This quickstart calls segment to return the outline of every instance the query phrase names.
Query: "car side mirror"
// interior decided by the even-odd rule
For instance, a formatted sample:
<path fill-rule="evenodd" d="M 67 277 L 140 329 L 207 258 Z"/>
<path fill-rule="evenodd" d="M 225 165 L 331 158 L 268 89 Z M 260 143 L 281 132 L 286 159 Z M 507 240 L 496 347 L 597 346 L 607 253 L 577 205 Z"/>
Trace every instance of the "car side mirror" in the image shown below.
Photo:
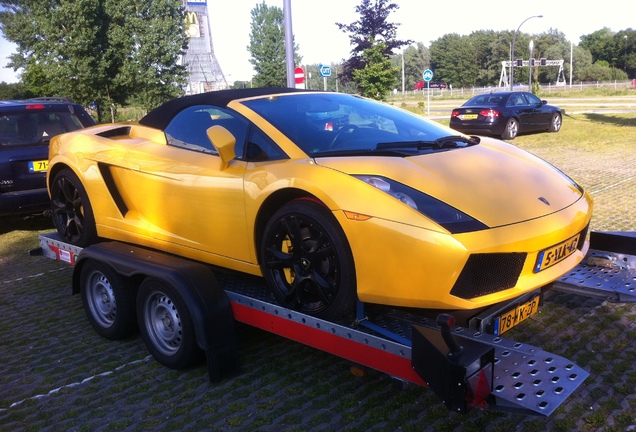
<path fill-rule="evenodd" d="M 222 126 L 214 125 L 206 130 L 208 138 L 218 153 L 221 159 L 221 164 L 220 169 L 223 170 L 227 168 L 230 161 L 234 159 L 236 155 L 235 152 L 236 139 L 232 134 L 232 133 Z"/>
<path fill-rule="evenodd" d="M 541 105 L 546 105 L 548 103 L 547 100 L 541 100 Z"/>

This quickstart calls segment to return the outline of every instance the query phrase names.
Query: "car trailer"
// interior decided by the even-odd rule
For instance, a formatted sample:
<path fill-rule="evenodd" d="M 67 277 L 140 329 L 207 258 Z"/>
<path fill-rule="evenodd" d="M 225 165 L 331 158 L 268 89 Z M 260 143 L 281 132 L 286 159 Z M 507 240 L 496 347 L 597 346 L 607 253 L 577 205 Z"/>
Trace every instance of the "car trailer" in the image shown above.
<path fill-rule="evenodd" d="M 79 293 L 90 278 L 82 277 L 82 269 L 105 266 L 117 272 L 110 280 L 95 283 L 116 293 L 130 288 L 130 281 L 155 280 L 172 287 L 183 314 L 183 308 L 191 318 L 196 346 L 205 353 L 210 383 L 237 375 L 240 370 L 234 321 L 241 322 L 293 340 L 388 374 L 398 380 L 429 387 L 451 411 L 463 413 L 477 407 L 529 415 L 550 416 L 580 386 L 590 374 L 569 360 L 528 344 L 516 342 L 494 334 L 497 328 L 488 319 L 467 327 L 455 325 L 454 316 L 443 314 L 434 319 L 409 311 L 383 306 L 358 304 L 355 317 L 337 322 L 327 321 L 282 307 L 272 297 L 262 278 L 236 273 L 145 248 L 112 241 L 94 244 L 83 249 L 61 241 L 56 233 L 39 235 L 40 248 L 31 252 L 73 265 L 73 293 Z M 553 289 L 620 302 L 636 302 L 636 233 L 595 233 L 591 234 L 591 246 L 585 261 L 552 285 Z M 179 361 L 170 357 L 169 335 L 163 335 L 162 321 L 151 316 L 139 320 L 158 327 L 157 334 L 141 333 L 148 348 L 159 362 L 169 367 L 179 368 Z M 151 314 L 157 312 L 138 307 L 137 314 Z M 105 303 L 116 299 L 104 298 Z"/>

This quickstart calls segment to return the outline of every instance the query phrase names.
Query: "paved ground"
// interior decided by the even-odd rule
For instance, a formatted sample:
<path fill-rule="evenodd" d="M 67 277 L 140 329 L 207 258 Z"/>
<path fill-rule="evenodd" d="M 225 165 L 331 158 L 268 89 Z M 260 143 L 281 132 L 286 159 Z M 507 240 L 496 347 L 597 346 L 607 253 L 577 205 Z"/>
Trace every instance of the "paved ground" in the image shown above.
<path fill-rule="evenodd" d="M 226 430 L 300 431 L 363 430 L 449 431 L 636 430 L 636 305 L 619 305 L 558 292 L 548 300 L 539 314 L 509 335 L 513 339 L 527 342 L 568 358 L 591 373 L 587 381 L 550 419 L 475 410 L 465 416 L 449 412 L 428 389 L 417 387 L 398 388 L 388 376 L 367 369 L 363 375 L 352 363 L 244 325 L 237 326 L 243 374 L 217 384 L 209 384 L 204 365 L 185 371 L 171 371 L 156 363 L 138 337 L 116 343 L 96 336 L 83 314 L 80 296 L 70 296 L 71 267 L 40 257 L 31 257 L 26 252 L 37 245 L 37 233 L 51 230 L 48 220 L 30 221 L 0 228 L 0 431 L 33 430 L 65 431 Z M 636 187 L 635 153 L 608 152 L 607 160 L 585 160 L 572 153 L 560 166 L 567 172 L 574 170 L 588 188 L 594 188 L 600 219 L 595 222 L 597 229 L 633 229 L 636 225 L 633 210 Z"/>

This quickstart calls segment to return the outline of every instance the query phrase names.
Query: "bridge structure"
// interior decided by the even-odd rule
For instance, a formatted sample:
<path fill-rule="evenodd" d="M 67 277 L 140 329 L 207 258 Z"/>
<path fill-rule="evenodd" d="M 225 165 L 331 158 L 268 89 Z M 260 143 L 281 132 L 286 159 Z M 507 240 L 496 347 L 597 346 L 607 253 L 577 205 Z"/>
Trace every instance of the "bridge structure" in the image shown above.
<path fill-rule="evenodd" d="M 558 65 L 559 69 L 557 74 L 556 85 L 559 86 L 564 86 L 566 83 L 563 65 L 564 65 L 564 60 L 548 60 L 544 58 L 538 60 L 534 59 L 530 60 L 524 60 L 520 59 L 512 61 L 501 61 L 502 67 L 498 87 L 509 87 L 509 78 L 507 72 L 511 67 L 531 67 L 537 66 L 542 67 L 549 66 L 553 67 Z"/>

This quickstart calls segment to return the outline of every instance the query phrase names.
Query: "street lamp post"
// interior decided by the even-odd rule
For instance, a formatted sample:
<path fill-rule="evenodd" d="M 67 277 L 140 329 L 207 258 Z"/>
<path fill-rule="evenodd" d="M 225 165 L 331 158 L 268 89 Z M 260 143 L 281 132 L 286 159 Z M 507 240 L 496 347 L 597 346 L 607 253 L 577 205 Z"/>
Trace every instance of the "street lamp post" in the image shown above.
<path fill-rule="evenodd" d="M 627 51 L 627 42 L 628 36 L 626 35 L 624 35 L 624 70 L 626 73 L 626 69 Z"/>
<path fill-rule="evenodd" d="M 514 74 L 514 66 L 513 66 L 515 46 L 516 39 L 520 28 L 524 23 L 530 19 L 535 18 L 541 18 L 544 16 L 542 15 L 538 15 L 536 16 L 532 16 L 527 18 L 523 21 L 521 23 L 515 32 L 511 48 L 510 69 L 510 88 L 511 92 L 513 90 Z"/>
<path fill-rule="evenodd" d="M 529 60 L 529 84 L 528 91 L 532 93 L 532 68 L 534 43 L 532 39 L 529 43 L 529 49 L 530 53 Z"/>

